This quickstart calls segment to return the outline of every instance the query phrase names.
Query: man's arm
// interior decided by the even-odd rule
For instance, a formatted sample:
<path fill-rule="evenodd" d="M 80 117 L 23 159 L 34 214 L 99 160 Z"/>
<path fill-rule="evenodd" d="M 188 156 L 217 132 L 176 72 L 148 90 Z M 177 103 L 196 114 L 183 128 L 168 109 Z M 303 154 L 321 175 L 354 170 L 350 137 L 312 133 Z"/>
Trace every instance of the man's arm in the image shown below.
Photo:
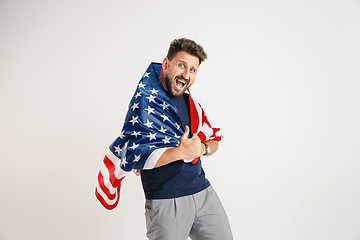
<path fill-rule="evenodd" d="M 193 159 L 201 156 L 206 153 L 206 149 L 205 145 L 201 142 L 200 138 L 195 134 L 190 138 L 188 138 L 189 131 L 190 131 L 187 125 L 184 132 L 185 133 L 181 136 L 179 145 L 177 147 L 166 149 L 160 157 L 154 167 L 159 167 L 178 160 L 187 159 Z M 205 142 L 210 148 L 210 153 L 205 156 L 210 156 L 216 152 L 218 148 L 218 141 L 214 140 L 210 140 Z"/>

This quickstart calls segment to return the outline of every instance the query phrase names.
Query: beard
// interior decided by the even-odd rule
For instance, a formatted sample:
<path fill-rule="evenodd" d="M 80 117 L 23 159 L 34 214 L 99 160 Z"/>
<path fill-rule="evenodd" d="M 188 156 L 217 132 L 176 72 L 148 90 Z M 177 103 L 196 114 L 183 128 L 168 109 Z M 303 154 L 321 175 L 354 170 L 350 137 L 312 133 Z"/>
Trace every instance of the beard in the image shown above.
<path fill-rule="evenodd" d="M 189 80 L 184 78 L 183 77 L 179 75 L 175 77 L 172 77 L 168 75 L 170 74 L 165 74 L 165 83 L 168 93 L 169 97 L 178 97 L 182 95 L 188 88 Z M 182 90 L 176 90 L 174 85 L 176 84 L 177 79 L 181 80 L 185 82 L 185 84 Z"/>

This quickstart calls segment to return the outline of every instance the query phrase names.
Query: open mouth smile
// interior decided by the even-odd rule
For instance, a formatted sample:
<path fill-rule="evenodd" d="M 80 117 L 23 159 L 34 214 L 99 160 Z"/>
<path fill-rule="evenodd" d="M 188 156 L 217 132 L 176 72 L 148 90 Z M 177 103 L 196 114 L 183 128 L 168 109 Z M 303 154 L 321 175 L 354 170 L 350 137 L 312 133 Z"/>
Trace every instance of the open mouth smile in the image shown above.
<path fill-rule="evenodd" d="M 186 85 L 187 84 L 186 81 L 182 80 L 178 78 L 176 78 L 175 81 L 175 86 L 177 90 L 182 90 Z"/>

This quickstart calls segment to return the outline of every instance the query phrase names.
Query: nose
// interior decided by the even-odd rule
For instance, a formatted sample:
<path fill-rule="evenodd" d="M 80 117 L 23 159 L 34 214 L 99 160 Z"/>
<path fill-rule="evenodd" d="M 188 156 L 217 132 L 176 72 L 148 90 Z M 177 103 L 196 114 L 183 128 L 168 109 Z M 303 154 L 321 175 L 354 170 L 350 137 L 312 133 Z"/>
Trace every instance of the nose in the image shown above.
<path fill-rule="evenodd" d="M 188 69 L 186 69 L 182 72 L 181 76 L 185 79 L 188 80 L 190 75 L 190 73 Z"/>

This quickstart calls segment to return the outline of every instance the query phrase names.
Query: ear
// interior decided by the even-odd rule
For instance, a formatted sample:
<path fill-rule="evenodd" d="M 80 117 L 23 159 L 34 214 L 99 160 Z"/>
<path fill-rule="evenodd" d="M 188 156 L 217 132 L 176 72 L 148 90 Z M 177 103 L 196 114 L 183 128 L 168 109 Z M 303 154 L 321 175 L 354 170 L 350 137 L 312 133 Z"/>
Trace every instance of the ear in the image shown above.
<path fill-rule="evenodd" d="M 163 60 L 162 65 L 163 70 L 166 70 L 168 67 L 169 60 L 166 56 Z"/>

